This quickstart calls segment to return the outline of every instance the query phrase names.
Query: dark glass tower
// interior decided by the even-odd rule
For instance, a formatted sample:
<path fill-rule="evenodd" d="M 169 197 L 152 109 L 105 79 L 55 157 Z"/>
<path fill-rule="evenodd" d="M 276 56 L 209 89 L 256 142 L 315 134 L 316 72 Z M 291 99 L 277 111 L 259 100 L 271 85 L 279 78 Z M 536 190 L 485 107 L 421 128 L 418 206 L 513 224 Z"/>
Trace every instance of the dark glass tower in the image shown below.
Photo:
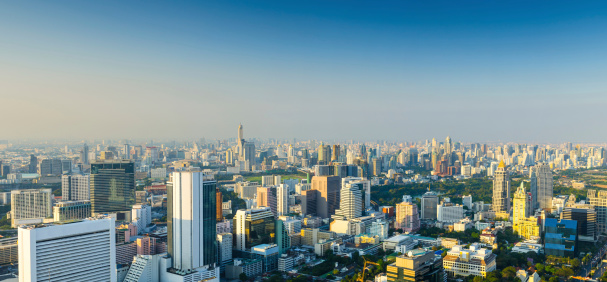
<path fill-rule="evenodd" d="M 135 172 L 134 163 L 129 160 L 102 160 L 91 163 L 90 190 L 92 213 L 108 213 L 124 211 L 130 211 L 135 203 Z"/>

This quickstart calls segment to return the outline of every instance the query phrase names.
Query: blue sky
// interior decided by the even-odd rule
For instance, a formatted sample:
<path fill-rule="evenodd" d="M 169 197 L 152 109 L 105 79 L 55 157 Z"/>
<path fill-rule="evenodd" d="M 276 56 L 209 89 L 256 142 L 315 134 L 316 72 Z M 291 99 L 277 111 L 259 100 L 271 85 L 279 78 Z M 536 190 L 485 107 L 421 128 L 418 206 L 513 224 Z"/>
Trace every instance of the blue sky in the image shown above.
<path fill-rule="evenodd" d="M 242 122 L 251 137 L 383 140 L 418 140 L 449 135 L 456 140 L 475 141 L 572 142 L 604 142 L 607 136 L 601 122 L 607 118 L 607 3 L 598 1 L 351 1 L 33 1 L 29 2 L 3 2 L 0 6 L 0 79 L 3 116 L 10 117 L 4 131 L 6 138 L 226 138 L 235 136 L 238 123 Z"/>

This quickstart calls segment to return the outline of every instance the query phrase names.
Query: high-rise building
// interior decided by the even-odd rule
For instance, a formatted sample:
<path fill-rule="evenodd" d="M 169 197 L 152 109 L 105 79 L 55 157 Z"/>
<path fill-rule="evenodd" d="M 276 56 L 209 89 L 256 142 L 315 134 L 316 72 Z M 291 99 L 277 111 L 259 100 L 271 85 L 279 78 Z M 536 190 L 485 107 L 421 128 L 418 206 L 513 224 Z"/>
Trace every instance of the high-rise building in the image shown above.
<path fill-rule="evenodd" d="M 44 159 L 40 162 L 39 173 L 42 176 L 46 176 L 50 175 L 57 176 L 62 174 L 63 170 L 62 163 L 60 159 Z"/>
<path fill-rule="evenodd" d="M 530 170 L 530 187 L 531 199 L 532 203 L 531 206 L 533 211 L 539 209 L 538 195 L 537 184 L 537 179 L 536 174 L 535 167 L 531 167 Z"/>
<path fill-rule="evenodd" d="M 38 160 L 36 156 L 33 154 L 31 154 L 30 157 L 30 161 L 28 169 L 29 174 L 30 173 L 37 173 L 38 164 Z"/>
<path fill-rule="evenodd" d="M 90 175 L 74 174 L 68 174 L 66 175 L 62 175 L 62 197 L 63 201 L 77 201 L 90 200 Z"/>
<path fill-rule="evenodd" d="M 502 214 L 508 214 L 510 209 L 510 182 L 509 173 L 506 168 L 505 164 L 502 160 L 494 174 L 493 187 L 493 201 L 492 208 L 494 212 Z"/>
<path fill-rule="evenodd" d="M 256 164 L 255 153 L 255 144 L 251 142 L 245 142 L 241 161 L 245 161 L 245 168 L 247 171 L 251 171 Z"/>
<path fill-rule="evenodd" d="M 376 176 L 380 176 L 382 171 L 382 162 L 381 158 L 375 158 L 372 160 L 373 170 L 373 175 Z"/>
<path fill-rule="evenodd" d="M 275 221 L 276 227 L 275 226 L 276 234 L 276 244 L 278 245 L 279 251 L 280 254 L 284 254 L 291 246 L 291 238 L 289 235 L 289 231 L 284 221 L 280 219 L 279 219 Z"/>
<path fill-rule="evenodd" d="M 552 218 L 546 218 L 544 225 L 545 229 L 544 242 L 544 250 L 546 255 L 565 257 L 575 257 L 577 253 L 577 234 L 578 236 L 577 223 L 575 220 L 559 220 Z"/>
<path fill-rule="evenodd" d="M 601 190 L 588 189 L 587 197 L 590 204 L 594 206 L 596 213 L 596 218 L 597 236 L 607 232 L 607 191 Z"/>
<path fill-rule="evenodd" d="M 439 202 L 438 200 L 438 196 L 433 192 L 427 192 L 422 196 L 421 203 L 421 218 L 424 219 L 436 220 L 437 218 L 437 207 Z"/>
<path fill-rule="evenodd" d="M 11 190 L 11 219 L 13 227 L 17 226 L 19 222 L 25 219 L 43 219 L 52 217 L 53 212 L 52 209 L 52 193 L 51 189 L 29 189 L 25 190 Z"/>
<path fill-rule="evenodd" d="M 519 220 L 521 220 L 533 215 L 531 207 L 531 198 L 530 193 L 527 193 L 524 186 L 524 182 L 520 182 L 522 183 L 514 194 L 513 203 L 513 225 L 516 226 Z"/>
<path fill-rule="evenodd" d="M 357 186 L 361 191 L 362 195 L 362 202 L 363 206 L 362 208 L 363 212 L 370 207 L 371 191 L 371 185 L 370 181 L 364 178 L 360 177 L 352 177 L 348 176 L 350 177 L 342 178 L 341 183 L 342 187 L 343 187 L 348 184 Z"/>
<path fill-rule="evenodd" d="M 331 146 L 329 145 L 324 145 L 321 141 L 321 143 L 318 148 L 318 163 L 326 165 L 330 163 L 331 159 Z"/>
<path fill-rule="evenodd" d="M 221 222 L 223 219 L 223 210 L 222 206 L 223 202 L 222 193 L 221 193 L 218 188 L 216 191 L 216 220 L 217 222 Z"/>
<path fill-rule="evenodd" d="M 331 157 L 331 161 L 334 162 L 335 162 L 339 161 L 340 155 L 340 145 L 333 145 Z"/>
<path fill-rule="evenodd" d="M 456 205 L 452 203 L 448 202 L 441 202 L 441 204 L 437 205 L 437 221 L 441 222 L 445 222 L 454 223 L 459 221 L 464 218 L 463 205 Z"/>
<path fill-rule="evenodd" d="M 287 185 L 285 184 L 281 184 L 276 187 L 277 206 L 277 216 L 286 215 L 289 213 L 289 190 Z"/>
<path fill-rule="evenodd" d="M 233 261 L 232 255 L 233 243 L 233 235 L 230 233 L 221 233 L 217 235 L 218 249 L 219 258 L 218 256 L 218 263 L 223 271 L 225 271 L 225 266 L 229 264 Z"/>
<path fill-rule="evenodd" d="M 537 196 L 539 207 L 537 208 L 542 209 L 551 210 L 552 206 L 553 190 L 553 179 L 552 172 L 548 164 L 538 164 L 535 169 L 537 185 Z"/>
<path fill-rule="evenodd" d="M 273 186 L 271 187 L 257 187 L 257 207 L 269 207 L 271 211 L 275 218 L 278 217 L 277 202 L 277 188 Z"/>
<path fill-rule="evenodd" d="M 102 160 L 91 163 L 90 188 L 90 197 L 93 214 L 107 213 L 123 211 L 130 211 L 135 202 L 135 173 L 134 162 L 129 160 Z"/>
<path fill-rule="evenodd" d="M 340 208 L 335 211 L 335 216 L 339 216 L 343 219 L 352 219 L 363 216 L 363 209 L 362 190 L 360 186 L 355 183 L 346 183 L 342 188 L 340 192 Z"/>
<path fill-rule="evenodd" d="M 387 266 L 387 282 L 394 282 L 416 281 L 423 282 L 444 282 L 446 279 L 445 273 L 443 267 L 443 260 L 440 256 L 436 256 L 433 251 L 426 251 L 422 249 L 415 249 L 396 257 L 396 261 L 393 263 Z"/>
<path fill-rule="evenodd" d="M 312 179 L 312 190 L 316 190 L 320 192 L 317 199 L 317 208 L 316 206 L 317 215 L 323 218 L 328 218 L 332 215 L 335 214 L 335 210 L 339 208 L 340 198 L 340 178 L 336 176 L 314 176 Z"/>
<path fill-rule="evenodd" d="M 420 222 L 417 208 L 417 204 L 412 203 L 412 198 L 406 194 L 403 198 L 403 202 L 396 204 L 396 216 L 394 226 L 396 229 L 400 229 L 406 232 L 417 232 L 420 228 Z"/>
<path fill-rule="evenodd" d="M 216 240 L 216 182 L 212 176 L 199 171 L 180 171 L 172 173 L 170 181 L 167 185 L 167 206 L 168 252 L 172 260 L 172 269 L 184 271 L 213 267 L 217 261 Z"/>
<path fill-rule="evenodd" d="M 238 210 L 235 217 L 235 229 L 234 231 L 236 239 L 236 250 L 249 250 L 254 246 L 273 243 L 275 239 L 275 227 L 274 216 L 268 206 L 256 209 Z"/>
<path fill-rule="evenodd" d="M 85 165 L 88 165 L 89 163 L 89 149 L 87 144 L 85 143 L 81 152 L 80 158 L 80 162 Z"/>
<path fill-rule="evenodd" d="M 597 213 L 594 206 L 585 204 L 576 204 L 572 206 L 564 208 L 561 214 L 561 219 L 570 220 L 576 220 L 578 225 L 577 229 L 579 233 L 578 237 L 580 241 L 591 242 L 596 242 L 598 238 L 597 227 Z"/>
<path fill-rule="evenodd" d="M 19 258 L 19 281 L 106 281 L 113 282 L 117 281 L 116 270 L 116 258 L 115 223 L 113 218 L 101 218 L 80 221 L 66 224 L 25 226 L 18 229 Z"/>
<path fill-rule="evenodd" d="M 141 204 L 133 205 L 131 216 L 131 221 L 137 228 L 138 233 L 141 234 L 145 233 L 146 227 L 151 224 L 151 218 L 152 220 L 151 212 L 151 208 L 149 205 Z"/>

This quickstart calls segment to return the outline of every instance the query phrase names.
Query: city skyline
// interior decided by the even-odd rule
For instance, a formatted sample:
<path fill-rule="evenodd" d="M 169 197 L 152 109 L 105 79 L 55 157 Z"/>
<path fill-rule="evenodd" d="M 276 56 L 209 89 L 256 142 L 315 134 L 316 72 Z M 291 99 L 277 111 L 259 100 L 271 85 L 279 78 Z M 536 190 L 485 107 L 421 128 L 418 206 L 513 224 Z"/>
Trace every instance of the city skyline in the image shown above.
<path fill-rule="evenodd" d="M 200 3 L 127 3 L 66 1 L 50 3 L 40 2 L 30 3 L 4 3 L 0 13 L 1 49 L 6 56 L 0 69 L 3 82 L 2 100 L 6 106 L 3 111 L 8 119 L 2 139 L 162 139 L 233 138 L 236 124 L 245 123 L 248 138 L 268 138 L 286 136 L 299 139 L 420 140 L 449 135 L 458 140 L 472 141 L 555 142 L 599 142 L 607 137 L 597 126 L 607 102 L 603 77 L 607 50 L 605 2 L 569 3 L 565 1 L 489 3 L 479 1 L 430 3 L 386 2 L 385 6 L 358 2 L 348 4 L 311 2 L 294 4 L 271 1 L 243 4 L 208 1 Z"/>

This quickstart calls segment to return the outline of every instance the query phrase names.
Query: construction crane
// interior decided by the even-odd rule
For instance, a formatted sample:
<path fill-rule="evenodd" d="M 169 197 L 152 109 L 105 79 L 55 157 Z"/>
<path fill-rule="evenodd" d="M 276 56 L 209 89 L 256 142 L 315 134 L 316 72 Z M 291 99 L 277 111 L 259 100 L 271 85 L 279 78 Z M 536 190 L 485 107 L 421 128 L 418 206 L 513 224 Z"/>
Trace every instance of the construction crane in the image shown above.
<path fill-rule="evenodd" d="M 364 277 L 365 279 L 365 273 L 367 266 L 367 264 L 376 265 L 374 266 L 379 266 L 379 264 L 371 261 L 368 261 L 363 255 L 362 257 L 364 261 L 364 265 L 362 273 L 362 275 L 357 278 L 357 281 L 364 282 L 365 282 Z"/>

